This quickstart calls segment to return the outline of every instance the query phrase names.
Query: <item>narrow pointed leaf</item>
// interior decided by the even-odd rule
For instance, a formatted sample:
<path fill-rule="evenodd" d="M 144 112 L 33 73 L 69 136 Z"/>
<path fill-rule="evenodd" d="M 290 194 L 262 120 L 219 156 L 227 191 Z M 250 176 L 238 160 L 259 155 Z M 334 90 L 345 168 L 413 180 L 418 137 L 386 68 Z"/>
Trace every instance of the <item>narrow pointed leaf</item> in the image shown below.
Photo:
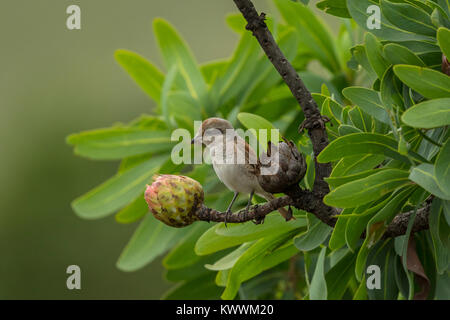
<path fill-rule="evenodd" d="M 309 294 L 311 300 L 327 300 L 327 284 L 325 279 L 324 268 L 325 256 L 327 248 L 322 248 L 317 261 L 316 266 L 313 277 L 311 281 L 310 289 Z"/>
<path fill-rule="evenodd" d="M 384 123 L 389 124 L 390 120 L 389 116 L 379 96 L 378 92 L 373 90 L 361 87 L 349 87 L 343 90 L 344 96 L 350 100 L 358 106 L 367 113 L 372 116 L 376 119 Z"/>
<path fill-rule="evenodd" d="M 441 190 L 443 190 L 445 194 L 450 194 L 450 139 L 447 139 L 438 156 L 435 165 L 435 175 L 437 179 L 438 184 Z"/>
<path fill-rule="evenodd" d="M 322 163 L 338 160 L 342 158 L 354 155 L 367 154 L 371 154 L 384 155 L 388 157 L 408 163 L 410 163 L 407 157 L 406 157 L 397 152 L 398 142 L 394 139 L 384 135 L 371 133 L 356 133 L 354 134 L 350 134 L 339 138 L 331 142 L 318 156 L 318 161 Z"/>
<path fill-rule="evenodd" d="M 369 176 L 343 185 L 333 190 L 325 196 L 324 201 L 327 205 L 343 208 L 350 208 L 364 204 L 379 199 L 384 195 L 400 187 L 409 183 L 408 177 L 409 173 L 407 171 L 395 169 L 388 169 Z"/>
<path fill-rule="evenodd" d="M 111 160 L 120 159 L 146 153 L 160 153 L 164 151 L 169 151 L 173 145 L 171 141 L 169 132 L 165 130 L 146 129 L 137 127 L 113 127 L 111 128 L 93 130 L 71 135 L 67 138 L 67 142 L 74 146 L 74 150 L 75 154 L 92 159 Z"/>
<path fill-rule="evenodd" d="M 450 98 L 442 98 L 440 99 L 435 99 L 423 102 L 413 106 L 407 110 L 402 116 L 402 121 L 409 126 L 417 128 L 424 128 L 428 129 L 450 125 Z"/>
<path fill-rule="evenodd" d="M 435 175 L 435 170 L 433 165 L 429 164 L 422 164 L 413 168 L 411 171 L 409 178 L 416 183 L 429 192 L 433 194 L 442 199 L 450 200 L 450 194 L 445 193 L 439 186 L 438 181 Z"/>
<path fill-rule="evenodd" d="M 164 75 L 151 63 L 136 53 L 125 50 L 116 50 L 115 57 L 119 63 L 145 92 L 154 100 L 159 104 L 161 90 L 164 79 Z"/>
<path fill-rule="evenodd" d="M 398 65 L 393 68 L 395 73 L 400 80 L 411 88 L 421 94 L 425 97 L 431 99 L 450 98 L 450 77 L 440 72 L 431 69 L 408 65 Z"/>
<path fill-rule="evenodd" d="M 191 226 L 181 229 L 170 227 L 159 221 L 149 214 L 143 220 L 124 249 L 117 263 L 117 267 L 123 271 L 134 271 L 141 268 L 169 249 L 186 234 Z"/>
<path fill-rule="evenodd" d="M 72 207 L 79 216 L 86 219 L 96 219 L 104 217 L 123 207 L 128 204 L 140 194 L 143 192 L 146 184 L 150 182 L 151 178 L 166 159 L 166 156 L 158 156 L 144 162 L 116 175 L 99 186 L 73 201 Z"/>
<path fill-rule="evenodd" d="M 438 29 L 437 38 L 438 38 L 439 46 L 441 47 L 442 51 L 449 60 L 450 54 L 450 30 L 446 28 L 442 27 Z"/>

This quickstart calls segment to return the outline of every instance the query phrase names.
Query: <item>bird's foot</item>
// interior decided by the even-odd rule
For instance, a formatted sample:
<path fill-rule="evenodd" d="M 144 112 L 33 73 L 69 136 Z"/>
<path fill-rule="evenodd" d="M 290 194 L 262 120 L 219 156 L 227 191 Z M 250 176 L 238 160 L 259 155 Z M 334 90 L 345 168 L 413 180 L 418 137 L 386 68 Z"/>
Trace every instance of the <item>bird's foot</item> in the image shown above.
<path fill-rule="evenodd" d="M 256 225 L 263 224 L 265 219 L 265 215 L 264 217 L 258 217 L 251 221 Z"/>
<path fill-rule="evenodd" d="M 224 223 L 225 227 L 227 227 L 227 222 L 229 218 L 232 213 L 230 209 L 225 212 Z"/>
<path fill-rule="evenodd" d="M 265 219 L 265 215 L 261 217 L 260 216 L 256 216 L 253 220 L 251 220 L 254 224 L 259 225 L 259 224 L 263 224 Z M 255 212 L 257 212 L 257 210 L 259 206 L 257 203 L 254 207 Z M 246 210 L 250 209 L 248 208 L 246 208 Z M 247 214 L 247 210 L 246 212 Z"/>

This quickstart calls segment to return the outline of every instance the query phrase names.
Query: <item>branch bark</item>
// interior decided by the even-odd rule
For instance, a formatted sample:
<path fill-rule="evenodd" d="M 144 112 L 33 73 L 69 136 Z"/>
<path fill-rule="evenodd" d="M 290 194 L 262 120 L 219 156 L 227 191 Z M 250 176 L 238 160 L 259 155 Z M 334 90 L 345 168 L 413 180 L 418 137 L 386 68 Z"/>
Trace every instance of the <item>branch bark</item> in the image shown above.
<path fill-rule="evenodd" d="M 231 215 L 203 206 L 197 210 L 196 215 L 200 221 L 215 222 L 242 223 L 250 221 L 257 223 L 261 223 L 264 219 L 266 215 L 282 207 L 289 206 L 293 206 L 298 209 L 306 211 L 317 216 L 322 214 L 323 207 L 317 203 L 316 198 L 313 192 L 305 190 L 301 190 L 303 196 L 294 200 L 289 196 L 280 197 L 260 205 L 251 206 L 249 210 L 243 209 L 236 213 Z M 409 218 L 413 212 L 413 210 L 397 215 L 388 226 L 382 238 L 396 237 L 405 234 L 408 224 Z M 428 220 L 431 204 L 427 203 L 425 206 L 417 210 L 417 213 L 413 227 L 411 232 L 418 232 L 429 228 Z M 330 227 L 334 227 L 337 219 L 334 215 L 327 223 Z"/>

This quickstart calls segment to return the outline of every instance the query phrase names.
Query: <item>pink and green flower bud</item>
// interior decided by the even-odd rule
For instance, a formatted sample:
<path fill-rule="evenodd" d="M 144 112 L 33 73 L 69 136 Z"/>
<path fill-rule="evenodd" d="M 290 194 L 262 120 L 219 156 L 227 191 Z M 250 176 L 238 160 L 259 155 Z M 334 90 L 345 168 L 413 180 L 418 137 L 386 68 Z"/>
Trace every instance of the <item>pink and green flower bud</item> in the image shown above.
<path fill-rule="evenodd" d="M 158 175 L 153 177 L 154 180 L 152 184 L 147 186 L 145 194 L 145 199 L 149 207 L 155 218 L 172 227 L 184 227 L 189 225 L 198 220 L 196 212 L 203 203 L 204 199 L 204 195 L 202 187 L 200 183 L 186 176 L 172 175 Z"/>

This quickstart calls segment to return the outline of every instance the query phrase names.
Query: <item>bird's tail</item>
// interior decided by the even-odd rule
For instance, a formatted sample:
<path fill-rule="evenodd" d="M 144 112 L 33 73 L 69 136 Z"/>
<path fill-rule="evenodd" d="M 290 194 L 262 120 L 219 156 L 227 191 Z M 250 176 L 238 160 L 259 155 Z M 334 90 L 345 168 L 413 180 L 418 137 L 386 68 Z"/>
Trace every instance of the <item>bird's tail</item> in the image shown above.
<path fill-rule="evenodd" d="M 287 221 L 296 219 L 293 217 L 292 212 L 287 210 L 284 208 L 279 208 L 278 210 L 279 212 L 283 217 Z M 273 194 L 266 192 L 260 195 L 269 201 L 275 199 L 275 197 Z"/>

